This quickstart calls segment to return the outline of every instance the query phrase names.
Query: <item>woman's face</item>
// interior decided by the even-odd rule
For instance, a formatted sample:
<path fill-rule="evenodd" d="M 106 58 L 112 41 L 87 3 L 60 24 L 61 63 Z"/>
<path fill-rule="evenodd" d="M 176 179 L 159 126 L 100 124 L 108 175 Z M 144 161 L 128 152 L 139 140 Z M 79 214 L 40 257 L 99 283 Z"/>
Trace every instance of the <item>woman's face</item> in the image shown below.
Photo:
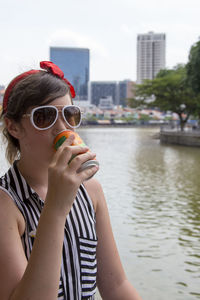
<path fill-rule="evenodd" d="M 65 122 L 61 113 L 59 113 L 58 119 L 52 127 L 48 129 L 44 130 L 39 130 L 34 127 L 31 122 L 30 117 L 22 118 L 20 125 L 22 129 L 19 138 L 21 158 L 30 156 L 36 162 L 45 163 L 49 163 L 54 153 L 53 144 L 54 139 L 58 133 L 64 130 L 68 129 L 73 130 L 67 126 L 66 122 Z M 72 104 L 69 94 L 66 94 L 65 96 L 57 98 L 47 105 L 63 106 Z M 27 112 L 27 114 L 30 114 L 32 109 L 30 108 Z"/>

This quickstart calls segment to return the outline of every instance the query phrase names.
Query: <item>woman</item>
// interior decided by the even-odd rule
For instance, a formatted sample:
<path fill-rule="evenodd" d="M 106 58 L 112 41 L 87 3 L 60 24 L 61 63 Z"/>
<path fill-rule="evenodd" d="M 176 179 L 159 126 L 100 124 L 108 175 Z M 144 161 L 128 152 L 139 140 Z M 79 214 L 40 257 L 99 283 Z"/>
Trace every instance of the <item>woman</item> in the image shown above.
<path fill-rule="evenodd" d="M 73 87 L 64 77 L 63 73 L 57 66 L 50 62 L 41 62 L 40 67 L 44 70 L 32 70 L 19 75 L 9 84 L 4 96 L 2 117 L 4 122 L 3 133 L 7 140 L 7 157 L 12 166 L 0 181 L 0 290 L 1 300 L 24 300 L 87 299 L 94 299 L 97 285 L 103 299 L 116 300 L 137 300 L 141 299 L 126 277 L 120 260 L 112 232 L 106 203 L 100 184 L 93 178 L 89 180 L 98 170 L 98 166 L 78 172 L 82 163 L 95 158 L 95 154 L 88 151 L 87 147 L 72 146 L 74 135 L 67 139 L 55 153 L 53 146 L 53 142 L 58 133 L 67 129 L 73 130 L 80 125 L 81 117 L 80 109 L 72 104 L 72 98 L 76 95 Z M 76 156 L 71 160 L 72 155 Z"/>

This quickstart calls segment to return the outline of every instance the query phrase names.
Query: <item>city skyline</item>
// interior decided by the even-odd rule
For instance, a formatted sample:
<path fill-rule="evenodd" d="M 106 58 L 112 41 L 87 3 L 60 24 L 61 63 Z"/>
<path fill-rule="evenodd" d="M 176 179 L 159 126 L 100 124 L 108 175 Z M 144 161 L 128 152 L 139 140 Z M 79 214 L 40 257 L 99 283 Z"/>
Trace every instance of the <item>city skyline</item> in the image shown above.
<path fill-rule="evenodd" d="M 39 68 L 39 62 L 42 60 L 49 60 L 49 46 L 55 46 L 89 48 L 91 52 L 91 64 L 90 81 L 111 80 L 120 81 L 125 79 L 136 80 L 136 51 L 137 35 L 151 31 L 158 32 L 164 32 L 167 37 L 166 67 L 171 68 L 180 63 L 186 63 L 191 46 L 198 41 L 200 24 L 199 14 L 200 4 L 199 0 L 192 0 L 189 2 L 185 0 L 168 0 L 165 4 L 156 0 L 135 2 L 131 0 L 113 0 L 109 1 L 103 0 L 100 2 L 96 0 L 75 0 L 69 3 L 63 0 L 59 0 L 56 2 L 46 0 L 42 1 L 9 0 L 1 4 L 2 12 L 0 23 L 2 29 L 1 33 L 0 68 L 1 66 L 0 79 L 0 84 L 7 85 L 14 76 L 30 68 Z"/>

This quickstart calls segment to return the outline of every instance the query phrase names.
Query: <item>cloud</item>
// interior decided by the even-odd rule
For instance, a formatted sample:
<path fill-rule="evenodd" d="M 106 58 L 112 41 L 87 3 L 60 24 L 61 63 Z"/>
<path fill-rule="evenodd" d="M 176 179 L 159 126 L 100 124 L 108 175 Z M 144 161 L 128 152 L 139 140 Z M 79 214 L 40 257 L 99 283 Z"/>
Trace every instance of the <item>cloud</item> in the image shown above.
<path fill-rule="evenodd" d="M 50 37 L 48 42 L 50 46 L 71 47 L 76 47 L 89 48 L 91 51 L 91 57 L 96 56 L 104 58 L 108 58 L 109 54 L 108 55 L 108 51 L 102 44 L 90 37 L 70 30 L 65 29 L 61 29 L 52 33 Z"/>

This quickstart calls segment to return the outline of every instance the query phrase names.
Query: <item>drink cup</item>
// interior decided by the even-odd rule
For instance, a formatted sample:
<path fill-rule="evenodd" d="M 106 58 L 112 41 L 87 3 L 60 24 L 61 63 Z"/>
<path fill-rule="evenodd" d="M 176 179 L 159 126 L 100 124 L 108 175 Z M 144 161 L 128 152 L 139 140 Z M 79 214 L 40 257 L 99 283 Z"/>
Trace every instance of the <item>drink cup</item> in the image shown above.
<path fill-rule="evenodd" d="M 72 135 L 76 136 L 75 137 L 74 142 L 73 140 L 72 146 L 82 146 L 82 147 L 86 146 L 86 145 L 79 135 L 77 134 L 79 133 L 69 130 L 65 130 L 61 132 L 55 137 L 53 145 L 54 145 L 54 149 L 56 150 L 62 145 L 64 141 Z M 89 160 L 82 164 L 78 171 L 79 172 L 80 172 L 86 169 L 97 165 L 98 166 L 99 166 L 99 162 L 95 159 L 91 160 Z M 69 164 L 74 157 L 73 155 L 71 159 L 69 162 Z M 89 178 L 88 178 L 89 180 L 92 176 Z M 88 151 L 90 151 L 89 149 Z"/>

